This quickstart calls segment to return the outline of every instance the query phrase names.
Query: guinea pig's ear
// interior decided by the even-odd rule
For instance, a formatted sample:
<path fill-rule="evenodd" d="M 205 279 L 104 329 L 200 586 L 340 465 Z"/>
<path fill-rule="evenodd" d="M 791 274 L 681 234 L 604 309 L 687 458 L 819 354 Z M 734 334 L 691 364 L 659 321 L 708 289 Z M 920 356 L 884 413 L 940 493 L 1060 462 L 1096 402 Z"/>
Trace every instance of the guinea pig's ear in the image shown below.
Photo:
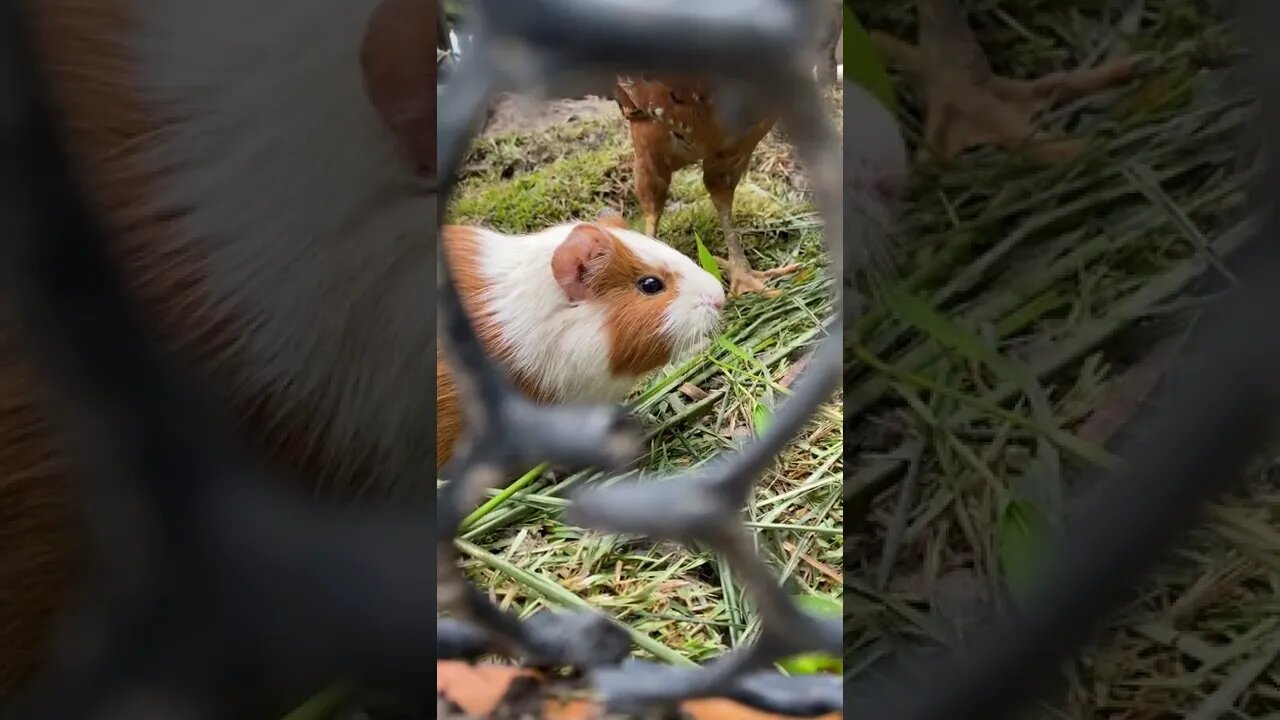
<path fill-rule="evenodd" d="M 596 226 L 584 223 L 576 226 L 554 252 L 551 263 L 553 275 L 571 302 L 579 302 L 591 296 L 590 278 L 593 272 L 603 265 L 612 251 L 613 239 L 607 232 Z"/>
<path fill-rule="evenodd" d="M 360 59 L 367 97 L 385 123 L 424 174 L 433 179 L 436 173 L 436 66 L 433 55 L 428 55 L 428 35 L 436 31 L 435 4 L 414 0 L 382 0 L 371 15 L 360 51 Z"/>
<path fill-rule="evenodd" d="M 610 208 L 605 208 L 599 212 L 595 222 L 601 226 L 622 229 L 627 229 L 625 221 L 621 213 L 614 209 Z"/>

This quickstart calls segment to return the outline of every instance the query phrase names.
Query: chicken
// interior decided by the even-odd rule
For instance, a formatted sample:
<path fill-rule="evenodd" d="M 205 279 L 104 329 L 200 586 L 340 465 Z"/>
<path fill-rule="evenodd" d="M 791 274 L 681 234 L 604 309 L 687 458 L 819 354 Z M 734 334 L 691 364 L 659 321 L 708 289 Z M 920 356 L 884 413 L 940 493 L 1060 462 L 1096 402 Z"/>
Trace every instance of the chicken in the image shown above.
<path fill-rule="evenodd" d="M 779 291 L 765 291 L 765 281 L 796 272 L 802 266 L 795 264 L 761 271 L 751 268 L 732 223 L 732 209 L 735 192 L 755 149 L 776 123 L 776 116 L 733 104 L 733 108 L 716 105 L 721 98 L 706 80 L 642 75 L 622 75 L 614 86 L 614 96 L 630 128 L 634 153 L 635 190 L 644 218 L 644 233 L 656 237 L 674 171 L 698 162 L 702 163 L 703 181 L 718 215 L 729 257 L 723 261 L 728 271 L 730 296 L 755 292 L 774 297 Z"/>
<path fill-rule="evenodd" d="M 1097 92 L 1126 82 L 1138 74 L 1137 58 L 1125 58 L 1094 67 L 1054 73 L 1026 82 L 996 75 L 968 25 L 959 0 L 917 0 L 918 44 L 914 46 L 880 32 L 870 33 L 877 50 L 891 64 L 897 66 L 908 81 L 917 86 L 923 98 L 925 119 L 921 155 L 932 154 L 945 161 L 974 146 L 995 145 L 1011 150 L 1026 147 L 1032 157 L 1046 163 L 1071 158 L 1085 146 L 1079 138 L 1059 138 L 1026 146 L 1035 133 L 1033 118 L 1051 105 Z"/>

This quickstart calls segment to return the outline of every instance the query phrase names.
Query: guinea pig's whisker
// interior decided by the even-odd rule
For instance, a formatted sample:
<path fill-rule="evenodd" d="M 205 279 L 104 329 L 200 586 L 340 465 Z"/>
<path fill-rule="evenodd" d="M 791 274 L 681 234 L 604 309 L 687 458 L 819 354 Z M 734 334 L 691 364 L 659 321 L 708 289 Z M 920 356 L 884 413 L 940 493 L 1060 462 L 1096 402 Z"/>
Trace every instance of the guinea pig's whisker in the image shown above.
<path fill-rule="evenodd" d="M 713 316 L 706 321 L 704 327 L 694 329 L 688 332 L 682 333 L 674 339 L 672 353 L 672 362 L 682 362 L 692 358 L 708 348 L 712 340 L 721 329 L 721 319 L 717 316 Z"/>

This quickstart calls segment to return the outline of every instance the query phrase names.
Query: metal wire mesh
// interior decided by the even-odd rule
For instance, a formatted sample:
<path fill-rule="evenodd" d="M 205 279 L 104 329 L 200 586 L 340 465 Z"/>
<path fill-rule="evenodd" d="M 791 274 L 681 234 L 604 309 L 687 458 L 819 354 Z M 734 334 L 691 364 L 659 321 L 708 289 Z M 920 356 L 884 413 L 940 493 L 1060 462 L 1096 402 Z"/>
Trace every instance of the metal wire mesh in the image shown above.
<path fill-rule="evenodd" d="M 591 488 L 575 496 L 567 518 L 585 527 L 705 545 L 723 556 L 756 605 L 763 627 L 758 640 L 697 669 L 677 669 L 626 659 L 625 635 L 603 643 L 595 633 L 564 633 L 563 622 L 578 627 L 597 622 L 589 616 L 528 625 L 502 615 L 461 577 L 452 542 L 460 522 L 484 489 L 543 460 L 570 467 L 618 468 L 633 459 L 641 437 L 614 407 L 538 408 L 522 398 L 486 358 L 465 318 L 446 264 L 440 266 L 440 320 L 445 353 L 467 391 L 469 435 L 456 461 L 443 473 L 452 481 L 440 499 L 440 606 L 485 629 L 494 647 L 516 651 L 532 661 L 589 668 L 594 687 L 611 708 L 634 711 L 699 696 L 730 696 L 773 711 L 807 715 L 838 711 L 843 699 L 838 677 L 785 677 L 768 670 L 777 659 L 804 651 L 840 652 L 841 621 L 818 619 L 799 609 L 757 553 L 739 513 L 754 482 L 836 388 L 841 364 L 841 318 L 838 310 L 807 371 L 777 415 L 771 430 L 754 444 L 689 473 Z M 583 81 L 586 76 L 628 71 L 681 72 L 692 66 L 720 80 L 726 101 L 735 93 L 775 109 L 813 180 L 833 268 L 842 268 L 839 150 L 811 72 L 817 3 L 733 0 L 717 3 L 526 2 L 514 7 L 501 3 L 477 3 L 469 20 L 476 39 L 440 94 L 439 147 L 445 196 L 487 104 L 496 93 L 513 88 L 544 95 Z"/>
<path fill-rule="evenodd" d="M 586 526 L 704 541 L 727 555 L 759 606 L 766 628 L 759 642 L 695 672 L 620 661 L 628 648 L 617 626 L 594 616 L 548 615 L 524 624 L 502 613 L 460 576 L 452 544 L 464 508 L 513 470 L 543 460 L 566 466 L 617 467 L 638 451 L 640 435 L 617 407 L 539 408 L 518 395 L 477 344 L 444 263 L 439 265 L 441 336 L 467 406 L 469 434 L 446 475 L 455 479 L 437 500 L 435 528 L 422 507 L 337 513 L 284 494 L 246 453 L 196 387 L 157 350 L 107 257 L 105 237 L 80 196 L 30 56 L 19 4 L 6 6 L 6 145 L 7 289 L 27 347 L 36 352 L 72 454 L 96 557 L 90 586 L 63 633 L 65 649 L 20 709 L 27 717 L 217 717 L 265 707 L 336 677 L 424 690 L 436 659 L 499 650 L 533 663 L 583 666 L 613 706 L 649 706 L 697 695 L 726 695 L 766 708 L 811 714 L 840 707 L 839 680 L 759 673 L 782 655 L 812 649 L 839 652 L 840 621 L 811 618 L 792 603 L 754 552 L 736 513 L 756 476 L 836 386 L 840 357 L 839 316 L 765 439 L 688 477 L 595 489 L 578 498 L 573 514 Z M 767 79 L 789 129 L 812 178 L 832 238 L 839 237 L 839 159 L 806 63 L 795 51 L 810 26 L 806 4 L 729 2 L 704 11 L 669 4 L 652 14 L 603 3 L 529 3 L 485 16 L 488 42 L 462 64 L 440 102 L 445 194 L 487 96 L 522 68 L 545 78 L 571 67 L 637 64 L 656 70 L 695 66 L 725 71 L 730 80 Z M 655 61 L 647 42 L 664 35 L 674 51 Z M 433 598 L 458 617 L 436 622 Z M 839 268 L 840 245 L 828 243 Z M 700 36 L 714 26 L 714 43 Z"/>
<path fill-rule="evenodd" d="M 767 437 L 690 475 L 591 489 L 576 496 L 570 517 L 584 526 L 706 544 L 726 556 L 754 599 L 763 621 L 760 639 L 704 667 L 684 671 L 626 659 L 626 637 L 611 621 L 591 614 L 543 615 L 522 623 L 498 610 L 460 574 L 452 542 L 463 515 L 483 490 L 537 462 L 616 469 L 639 448 L 637 431 L 616 407 L 536 407 L 519 396 L 477 344 L 445 265 L 440 263 L 440 334 L 468 405 L 470 436 L 445 475 L 453 480 L 436 500 L 436 527 L 426 506 L 341 511 L 317 508 L 280 490 L 242 449 L 197 388 L 156 351 L 105 255 L 105 237 L 83 204 L 55 132 L 19 20 L 22 3 L 7 3 L 0 29 L 0 217 L 4 217 L 3 288 L 27 345 L 38 355 L 78 470 L 75 476 L 96 552 L 91 590 L 64 630 L 65 650 L 15 714 L 32 718 L 213 718 L 239 715 L 339 677 L 409 689 L 431 687 L 436 660 L 498 651 L 534 663 L 583 667 L 604 699 L 620 710 L 650 709 L 692 696 L 721 695 L 776 712 L 805 716 L 844 708 L 840 684 L 831 678 L 786 678 L 766 670 L 775 658 L 804 650 L 838 651 L 840 627 L 801 612 L 753 551 L 737 513 L 754 479 L 834 388 L 841 360 L 839 315 Z M 1190 520 L 1202 500 L 1225 486 L 1260 439 L 1275 403 L 1280 331 L 1271 316 L 1280 300 L 1280 257 L 1264 251 L 1226 304 L 1168 403 L 1167 423 L 1136 451 L 1122 482 L 1111 482 L 1028 612 L 993 629 L 966 659 L 929 658 L 898 683 L 850 690 L 854 716 L 901 718 L 1003 717 L 1034 694 L 1041 680 Z M 744 87 L 765 86 L 813 181 L 834 269 L 844 268 L 838 160 L 802 47 L 809 8 L 804 2 L 731 0 L 703 3 L 526 0 L 478 4 L 477 43 L 439 97 L 439 151 L 446 197 L 488 97 L 508 87 L 545 88 L 584 69 L 606 72 L 638 66 L 657 71 L 694 67 Z M 1267 119 L 1275 121 L 1280 58 L 1264 41 L 1259 67 Z M 1250 27 L 1274 27 L 1280 8 L 1261 2 Z M 1272 215 L 1260 230 L 1264 239 L 1280 228 Z M 427 617 L 436 604 L 452 618 Z"/>

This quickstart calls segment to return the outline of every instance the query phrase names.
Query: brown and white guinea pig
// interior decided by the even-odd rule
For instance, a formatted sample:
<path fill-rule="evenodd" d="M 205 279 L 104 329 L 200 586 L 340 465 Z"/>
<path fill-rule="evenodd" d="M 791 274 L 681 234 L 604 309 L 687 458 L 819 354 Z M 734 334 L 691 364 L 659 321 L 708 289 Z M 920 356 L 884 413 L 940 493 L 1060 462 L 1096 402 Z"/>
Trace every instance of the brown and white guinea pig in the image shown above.
<path fill-rule="evenodd" d="M 656 239 L 626 228 L 616 214 L 603 214 L 593 223 L 561 224 L 533 234 L 510 236 L 471 227 L 445 226 L 442 238 L 446 258 L 455 275 L 464 306 L 488 352 L 501 362 L 522 392 L 543 403 L 620 402 L 644 375 L 704 348 L 719 325 L 725 295 L 720 282 L 682 253 Z M 462 430 L 462 413 L 457 392 L 443 359 L 437 356 L 437 466 L 447 462 Z"/>
<path fill-rule="evenodd" d="M 241 437 L 264 456 L 275 475 L 300 479 L 306 490 L 334 501 L 404 492 L 402 478 L 420 478 L 429 493 L 435 383 L 424 366 L 436 341 L 429 314 L 436 278 L 434 168 L 435 117 L 434 1 L 417 0 L 28 0 L 36 41 L 72 156 L 91 199 L 113 236 L 111 249 L 147 318 L 169 347 L 203 375 L 206 387 L 232 411 Z M 71 469 L 10 319 L 0 316 L 0 705 L 50 657 L 54 615 L 66 607 L 86 559 L 85 540 L 67 474 Z"/>

